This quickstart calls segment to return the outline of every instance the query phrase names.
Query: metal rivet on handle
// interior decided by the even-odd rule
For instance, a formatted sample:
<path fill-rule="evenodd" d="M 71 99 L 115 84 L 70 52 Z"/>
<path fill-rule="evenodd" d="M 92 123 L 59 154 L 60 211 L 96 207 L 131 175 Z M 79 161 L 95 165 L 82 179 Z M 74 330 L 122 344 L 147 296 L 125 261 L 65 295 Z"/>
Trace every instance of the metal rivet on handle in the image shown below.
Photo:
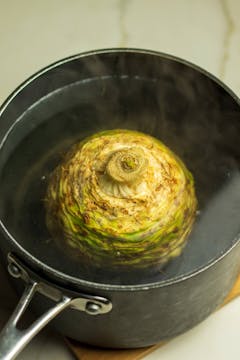
<path fill-rule="evenodd" d="M 11 275 L 15 278 L 20 278 L 21 276 L 21 269 L 17 268 L 19 267 L 13 263 L 10 263 L 8 266 L 8 270 Z"/>
<path fill-rule="evenodd" d="M 101 309 L 101 305 L 93 302 L 88 302 L 86 305 L 85 311 L 89 314 L 94 315 L 99 313 Z"/>

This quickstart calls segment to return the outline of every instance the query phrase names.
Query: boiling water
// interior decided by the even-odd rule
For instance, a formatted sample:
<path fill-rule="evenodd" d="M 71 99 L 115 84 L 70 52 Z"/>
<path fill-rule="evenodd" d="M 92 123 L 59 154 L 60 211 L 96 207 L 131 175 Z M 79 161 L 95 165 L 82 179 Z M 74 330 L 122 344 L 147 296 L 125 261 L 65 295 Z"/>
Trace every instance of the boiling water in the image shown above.
<path fill-rule="evenodd" d="M 236 134 L 240 127 L 240 123 L 233 115 L 226 127 L 226 116 L 218 105 L 225 95 L 223 91 L 219 90 L 219 96 L 212 102 L 205 98 L 205 91 L 195 94 L 193 90 L 188 99 L 184 91 L 167 82 L 163 84 L 153 79 L 130 78 L 124 77 L 94 79 L 74 84 L 50 94 L 34 105 L 19 118 L 8 137 L 8 142 L 14 145 L 14 149 L 8 153 L 6 165 L 2 170 L 0 183 L 2 195 L 1 204 L 1 217 L 12 235 L 32 254 L 50 266 L 69 275 L 92 281 L 115 284 L 149 283 L 178 277 L 189 273 L 205 265 L 222 254 L 234 241 L 240 230 L 240 173 L 239 168 L 240 150 L 232 144 L 237 140 Z M 95 132 L 115 128 L 134 129 L 148 133 L 160 139 L 180 156 L 194 175 L 199 206 L 197 219 L 187 245 L 182 255 L 160 271 L 114 272 L 95 269 L 94 263 L 86 267 L 59 250 L 46 227 L 44 202 L 49 176 L 72 144 Z"/>

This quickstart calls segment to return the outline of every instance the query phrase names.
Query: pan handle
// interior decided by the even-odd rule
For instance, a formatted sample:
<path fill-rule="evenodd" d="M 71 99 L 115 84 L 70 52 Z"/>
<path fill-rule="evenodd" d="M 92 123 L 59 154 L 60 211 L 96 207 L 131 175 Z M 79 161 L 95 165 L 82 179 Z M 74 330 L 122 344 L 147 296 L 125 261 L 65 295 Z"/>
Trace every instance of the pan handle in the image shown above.
<path fill-rule="evenodd" d="M 27 329 L 21 330 L 17 328 L 18 323 L 21 317 L 27 308 L 36 291 L 37 291 L 38 283 L 36 282 L 29 282 L 26 286 L 23 294 L 18 304 L 9 320 L 0 335 L 0 360 L 10 360 L 14 359 L 21 351 L 40 330 L 50 321 L 55 317 L 64 309 L 70 305 L 72 299 L 66 296 L 63 296 L 62 299 L 29 326 Z"/>
<path fill-rule="evenodd" d="M 38 278 L 32 271 L 30 276 L 27 269 L 15 255 L 9 253 L 8 258 L 9 263 L 8 270 L 11 275 L 16 278 L 20 278 L 25 281 L 26 285 L 22 296 L 11 317 L 0 334 L 0 360 L 13 360 L 38 332 L 62 311 L 66 308 L 69 307 L 73 309 L 82 311 L 90 315 L 94 315 L 105 314 L 111 311 L 112 307 L 112 303 L 107 299 L 103 297 L 81 293 L 77 293 L 77 296 L 68 296 L 62 293 L 61 291 L 50 284 L 38 279 Z M 19 321 L 30 303 L 33 297 L 38 292 L 54 301 L 54 305 L 47 310 L 26 329 L 19 329 L 18 325 Z"/>
<path fill-rule="evenodd" d="M 19 321 L 21 317 L 27 308 L 36 291 L 37 291 L 38 283 L 36 282 L 29 282 L 26 286 L 23 294 L 17 306 L 9 320 L 0 335 L 0 360 L 10 360 L 14 359 L 20 352 L 39 331 L 51 320 L 56 316 L 64 309 L 70 305 L 72 299 L 64 295 L 61 300 L 35 321 L 28 328 L 24 330 L 19 330 L 17 327 Z"/>

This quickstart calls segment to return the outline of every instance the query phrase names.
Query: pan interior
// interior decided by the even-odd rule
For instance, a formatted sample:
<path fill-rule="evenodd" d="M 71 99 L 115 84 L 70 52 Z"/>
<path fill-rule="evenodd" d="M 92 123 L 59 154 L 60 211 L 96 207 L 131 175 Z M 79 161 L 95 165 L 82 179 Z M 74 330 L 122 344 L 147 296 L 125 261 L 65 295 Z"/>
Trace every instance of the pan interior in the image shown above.
<path fill-rule="evenodd" d="M 68 275 L 95 282 L 113 284 L 141 284 L 176 278 L 190 273 L 206 265 L 223 254 L 233 245 L 240 231 L 240 148 L 239 144 L 240 124 L 240 111 L 239 106 L 229 93 L 211 79 L 197 71 L 182 65 L 181 70 L 172 62 L 172 70 L 167 74 L 154 78 L 153 76 L 105 75 L 78 81 L 52 92 L 35 103 L 17 119 L 1 151 L 1 162 L 0 185 L 1 193 L 0 216 L 7 229 L 28 252 L 51 267 Z M 45 221 L 44 200 L 49 174 L 61 160 L 64 153 L 73 143 L 95 132 L 115 128 L 132 129 L 141 131 L 157 137 L 173 150 L 183 160 L 194 176 L 198 203 L 198 216 L 188 243 L 181 256 L 172 261 L 162 271 L 114 272 L 101 270 L 96 271 L 93 264 L 83 268 L 79 262 L 75 261 L 57 248 L 46 228 Z"/>

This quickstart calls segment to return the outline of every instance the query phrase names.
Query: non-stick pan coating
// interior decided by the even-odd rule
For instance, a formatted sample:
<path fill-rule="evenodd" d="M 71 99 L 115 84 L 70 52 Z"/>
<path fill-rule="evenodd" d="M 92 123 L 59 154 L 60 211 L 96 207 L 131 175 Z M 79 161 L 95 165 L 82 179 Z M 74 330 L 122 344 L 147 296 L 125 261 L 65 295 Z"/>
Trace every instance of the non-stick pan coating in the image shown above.
<path fill-rule="evenodd" d="M 193 273 L 219 258 L 223 254 L 236 242 L 240 229 L 240 148 L 239 144 L 240 124 L 240 106 L 230 93 L 213 79 L 195 68 L 167 57 L 157 57 L 148 55 L 118 52 L 120 53 L 96 54 L 95 59 L 74 59 L 61 68 L 61 81 L 39 92 L 42 96 L 37 95 L 38 86 L 43 86 L 45 78 L 58 71 L 58 66 L 33 81 L 31 86 L 35 91 L 19 94 L 26 103 L 25 109 L 18 112 L 8 136 L 1 146 L 0 157 L 0 185 L 1 191 L 0 214 L 1 221 L 20 245 L 32 255 L 52 268 L 71 276 L 89 281 L 114 285 L 131 284 L 137 285 L 153 283 L 176 279 Z M 49 175 L 71 144 L 97 131 L 114 128 L 135 129 L 152 135 L 158 138 L 171 148 L 186 164 L 194 176 L 198 202 L 198 210 L 197 219 L 187 245 L 182 255 L 160 271 L 117 273 L 96 269 L 92 263 L 86 268 L 57 249 L 46 228 L 45 221 L 44 198 Z"/>

